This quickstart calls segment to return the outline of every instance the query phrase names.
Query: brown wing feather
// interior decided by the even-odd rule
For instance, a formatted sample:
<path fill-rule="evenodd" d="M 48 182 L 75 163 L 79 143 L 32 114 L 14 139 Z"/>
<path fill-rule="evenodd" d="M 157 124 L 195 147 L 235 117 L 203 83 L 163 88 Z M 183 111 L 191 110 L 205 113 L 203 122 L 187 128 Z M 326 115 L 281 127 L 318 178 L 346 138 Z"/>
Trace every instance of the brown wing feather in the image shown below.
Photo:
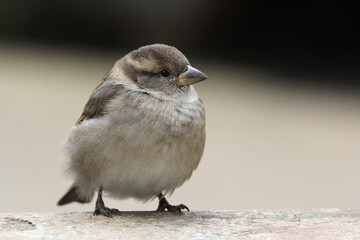
<path fill-rule="evenodd" d="M 107 79 L 107 75 L 105 75 L 93 92 L 85 106 L 83 112 L 78 120 L 77 119 L 76 125 L 81 123 L 82 121 L 100 116 L 102 115 L 107 103 L 117 95 L 123 87 L 122 85 L 111 81 L 106 81 Z"/>

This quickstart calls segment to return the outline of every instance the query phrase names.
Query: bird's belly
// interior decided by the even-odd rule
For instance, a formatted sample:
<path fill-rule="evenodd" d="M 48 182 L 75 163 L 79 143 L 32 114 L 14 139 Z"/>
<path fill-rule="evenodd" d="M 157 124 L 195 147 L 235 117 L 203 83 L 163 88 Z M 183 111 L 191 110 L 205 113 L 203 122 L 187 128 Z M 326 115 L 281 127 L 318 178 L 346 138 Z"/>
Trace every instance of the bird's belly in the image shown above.
<path fill-rule="evenodd" d="M 190 139 L 189 142 L 185 141 L 175 141 L 168 143 L 164 142 L 150 145 L 146 147 L 139 148 L 126 151 L 132 154 L 123 154 L 123 152 L 114 158 L 115 162 L 105 175 L 102 183 L 105 191 L 115 198 L 126 198 L 131 197 L 146 201 L 161 193 L 172 193 L 175 189 L 183 184 L 191 175 L 194 169 L 198 166 L 202 153 L 202 146 L 194 147 L 194 145 L 202 143 L 193 143 Z"/>
<path fill-rule="evenodd" d="M 166 102 L 157 102 L 151 105 L 132 107 L 128 110 L 122 106 L 114 106 L 105 117 L 97 119 L 91 119 L 74 128 L 64 148 L 65 152 L 71 160 L 69 171 L 76 176 L 75 182 L 83 196 L 89 199 L 99 186 L 103 186 L 104 191 L 117 198 L 126 198 L 131 197 L 143 200 L 148 200 L 160 193 L 170 193 L 183 184 L 197 167 L 203 153 L 205 142 L 205 123 L 204 110 L 200 102 L 189 104 L 178 104 Z"/>

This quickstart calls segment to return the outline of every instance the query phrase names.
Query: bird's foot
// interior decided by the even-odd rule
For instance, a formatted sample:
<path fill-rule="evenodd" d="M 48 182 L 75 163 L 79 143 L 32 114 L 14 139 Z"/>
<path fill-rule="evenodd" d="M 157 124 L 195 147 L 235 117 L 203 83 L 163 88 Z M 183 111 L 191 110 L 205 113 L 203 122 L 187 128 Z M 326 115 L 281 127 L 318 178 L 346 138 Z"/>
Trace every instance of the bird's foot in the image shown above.
<path fill-rule="evenodd" d="M 165 209 L 166 209 L 170 212 L 182 214 L 182 209 L 187 209 L 185 210 L 189 211 L 189 209 L 186 205 L 182 204 L 176 205 L 172 205 L 168 204 L 166 207 L 159 209 L 159 207 L 157 211 L 165 211 Z"/>
<path fill-rule="evenodd" d="M 162 194 L 158 196 L 160 200 L 159 203 L 159 205 L 156 211 L 161 212 L 165 211 L 166 208 L 168 212 L 170 212 L 177 213 L 181 215 L 182 213 L 182 209 L 187 209 L 185 210 L 190 211 L 188 207 L 187 206 L 183 204 L 175 205 L 170 205 L 164 196 Z"/>
<path fill-rule="evenodd" d="M 112 214 L 121 215 L 121 213 L 118 209 L 112 208 L 110 208 L 106 207 L 102 198 L 102 187 L 100 187 L 99 190 L 98 197 L 96 203 L 95 210 L 93 214 L 94 215 L 100 215 L 100 214 L 104 216 L 112 218 L 113 217 Z"/>
<path fill-rule="evenodd" d="M 93 214 L 94 215 L 100 215 L 100 214 L 104 216 L 112 218 L 113 217 L 112 214 L 119 215 L 121 215 L 121 212 L 117 209 L 113 208 L 109 208 L 105 206 L 96 206 L 95 210 Z"/>

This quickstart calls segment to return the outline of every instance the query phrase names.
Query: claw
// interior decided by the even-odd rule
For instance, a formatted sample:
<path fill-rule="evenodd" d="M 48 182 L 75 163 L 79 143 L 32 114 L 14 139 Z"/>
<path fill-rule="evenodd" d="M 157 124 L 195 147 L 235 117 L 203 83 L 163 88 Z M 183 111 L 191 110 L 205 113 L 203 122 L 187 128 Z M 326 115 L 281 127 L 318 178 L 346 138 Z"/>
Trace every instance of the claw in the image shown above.
<path fill-rule="evenodd" d="M 100 214 L 107 217 L 113 218 L 111 209 L 108 208 L 104 206 L 101 208 L 96 208 L 93 215 L 100 215 Z"/>
<path fill-rule="evenodd" d="M 105 206 L 105 205 L 102 199 L 102 187 L 100 187 L 99 190 L 98 194 L 98 198 L 96 202 L 95 210 L 93 214 L 94 215 L 100 215 L 100 214 L 107 217 L 113 218 L 112 214 L 121 215 L 121 212 L 117 209 L 113 208 L 111 209 Z"/>
<path fill-rule="evenodd" d="M 117 209 L 113 208 L 109 210 L 112 212 L 110 213 L 117 215 L 121 215 L 121 212 Z"/>
<path fill-rule="evenodd" d="M 180 209 L 185 209 L 189 212 L 190 212 L 189 208 L 185 205 L 183 204 L 178 205 L 182 208 Z"/>
<path fill-rule="evenodd" d="M 187 206 L 183 204 L 177 205 L 170 205 L 166 199 L 162 194 L 159 194 L 159 200 L 160 198 L 159 205 L 157 211 L 165 211 L 165 209 L 170 212 L 179 213 L 181 216 L 182 212 L 181 209 L 185 209 L 189 212 L 190 211 L 188 207 Z"/>
<path fill-rule="evenodd" d="M 170 212 L 176 212 L 180 214 L 181 216 L 182 212 L 181 210 L 183 209 L 187 209 L 185 210 L 189 211 L 189 209 L 186 205 L 182 204 L 178 205 L 170 205 L 170 204 L 165 208 Z"/>

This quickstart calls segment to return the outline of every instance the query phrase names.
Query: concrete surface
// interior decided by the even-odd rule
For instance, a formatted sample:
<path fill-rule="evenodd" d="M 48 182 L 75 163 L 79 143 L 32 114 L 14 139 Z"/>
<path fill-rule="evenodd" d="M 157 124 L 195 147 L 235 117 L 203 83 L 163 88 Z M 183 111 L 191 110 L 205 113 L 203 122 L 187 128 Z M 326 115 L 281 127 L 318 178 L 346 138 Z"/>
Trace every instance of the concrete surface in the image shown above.
<path fill-rule="evenodd" d="M 273 210 L 216 211 L 203 211 L 185 212 L 182 216 L 171 213 L 141 212 L 125 212 L 120 216 L 116 216 L 112 219 L 101 216 L 94 216 L 89 212 L 49 213 L 0 213 L 0 239 L 120 239 L 293 239 L 313 239 L 360 239 L 360 210 L 319 209 L 317 210 L 291 210 L 287 211 Z"/>

